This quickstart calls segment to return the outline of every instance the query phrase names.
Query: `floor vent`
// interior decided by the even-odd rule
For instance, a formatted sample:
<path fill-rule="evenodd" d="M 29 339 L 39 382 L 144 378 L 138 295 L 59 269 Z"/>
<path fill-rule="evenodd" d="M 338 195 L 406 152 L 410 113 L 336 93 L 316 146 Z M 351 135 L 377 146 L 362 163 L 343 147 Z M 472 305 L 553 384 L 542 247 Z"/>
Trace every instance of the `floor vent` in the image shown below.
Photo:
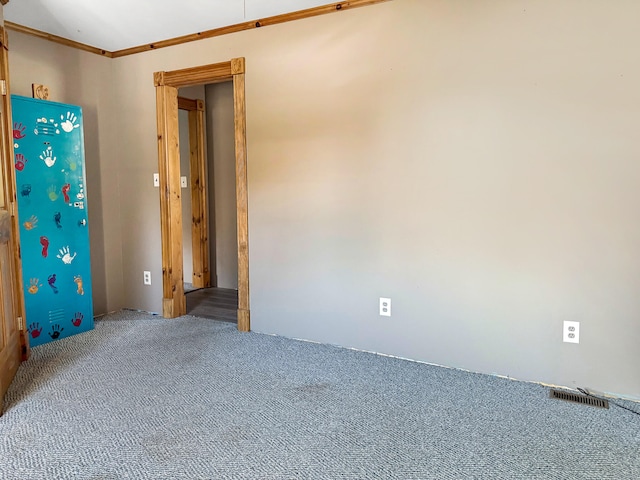
<path fill-rule="evenodd" d="M 558 390 L 552 389 L 550 391 L 550 398 L 554 398 L 557 399 L 581 404 L 588 405 L 600 408 L 609 408 L 609 403 L 607 400 L 580 394 Z"/>

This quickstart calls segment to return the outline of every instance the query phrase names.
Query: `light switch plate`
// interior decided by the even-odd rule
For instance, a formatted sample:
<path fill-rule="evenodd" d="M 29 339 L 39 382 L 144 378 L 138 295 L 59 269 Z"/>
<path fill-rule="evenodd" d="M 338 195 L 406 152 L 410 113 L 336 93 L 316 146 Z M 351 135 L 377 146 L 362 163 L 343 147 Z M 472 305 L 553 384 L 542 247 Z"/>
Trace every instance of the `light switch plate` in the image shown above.
<path fill-rule="evenodd" d="M 183 188 L 187 188 L 187 178 L 186 176 L 182 176 L 180 177 L 181 183 L 181 187 Z"/>
<path fill-rule="evenodd" d="M 153 176 L 153 183 L 154 187 L 159 187 L 160 184 L 159 173 L 154 173 Z"/>

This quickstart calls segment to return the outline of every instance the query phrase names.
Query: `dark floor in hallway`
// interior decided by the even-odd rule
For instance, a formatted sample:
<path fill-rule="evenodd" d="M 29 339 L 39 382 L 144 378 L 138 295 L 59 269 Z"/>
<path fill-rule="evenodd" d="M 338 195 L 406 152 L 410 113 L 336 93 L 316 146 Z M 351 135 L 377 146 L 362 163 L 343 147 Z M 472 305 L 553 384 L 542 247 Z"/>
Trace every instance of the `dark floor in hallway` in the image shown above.
<path fill-rule="evenodd" d="M 237 290 L 213 287 L 196 290 L 186 293 L 187 314 L 222 321 L 233 323 L 237 323 L 238 294 Z"/>

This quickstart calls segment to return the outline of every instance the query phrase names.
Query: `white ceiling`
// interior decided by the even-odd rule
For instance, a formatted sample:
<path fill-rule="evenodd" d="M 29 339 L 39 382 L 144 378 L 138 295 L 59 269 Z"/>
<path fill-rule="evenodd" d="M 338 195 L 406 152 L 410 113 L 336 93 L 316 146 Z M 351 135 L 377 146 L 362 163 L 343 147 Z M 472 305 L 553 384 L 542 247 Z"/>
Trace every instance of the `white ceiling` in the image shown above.
<path fill-rule="evenodd" d="M 199 32 L 328 4 L 331 0 L 11 0 L 4 8 L 5 20 L 108 51 L 115 51 Z"/>

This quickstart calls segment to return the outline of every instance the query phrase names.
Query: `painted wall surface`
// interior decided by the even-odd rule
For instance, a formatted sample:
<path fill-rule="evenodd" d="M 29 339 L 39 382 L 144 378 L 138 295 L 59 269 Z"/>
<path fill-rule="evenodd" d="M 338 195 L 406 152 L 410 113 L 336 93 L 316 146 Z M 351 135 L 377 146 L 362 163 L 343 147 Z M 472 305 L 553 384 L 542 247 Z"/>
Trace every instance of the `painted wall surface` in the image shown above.
<path fill-rule="evenodd" d="M 212 237 L 210 258 L 215 258 L 215 270 L 217 278 L 217 286 L 223 288 L 238 289 L 238 281 L 237 214 L 235 180 L 235 149 L 234 126 L 233 82 L 206 85 L 206 96 L 207 140 L 210 212 L 210 231 L 215 232 Z"/>
<path fill-rule="evenodd" d="M 242 56 L 246 58 L 251 316 L 253 330 L 344 345 L 478 371 L 571 386 L 585 386 L 640 398 L 639 356 L 640 330 L 640 224 L 637 220 L 640 145 L 636 131 L 640 121 L 640 58 L 630 46 L 640 43 L 640 2 L 626 0 L 605 4 L 599 1 L 489 0 L 462 3 L 442 0 L 396 0 L 378 5 L 235 34 L 114 60 L 111 64 L 15 34 L 12 45 L 12 72 L 22 89 L 39 72 L 85 86 L 112 67 L 113 103 L 92 101 L 103 110 L 111 130 L 98 126 L 104 239 L 105 276 L 109 303 L 160 312 L 162 295 L 159 281 L 145 291 L 139 277 L 143 268 L 161 272 L 158 193 L 146 181 L 157 168 L 154 72 L 223 61 Z M 580 345 L 561 343 L 562 320 L 581 321 Z M 393 317 L 378 317 L 379 296 L 392 297 Z M 44 50 L 69 61 L 70 70 L 42 55 Z M 107 204 L 104 200 L 115 191 L 120 196 Z"/>
<path fill-rule="evenodd" d="M 123 273 L 120 210 L 126 208 L 130 199 L 121 199 L 118 180 L 119 166 L 115 151 L 115 145 L 123 128 L 133 128 L 123 122 L 121 116 L 116 117 L 114 107 L 112 65 L 111 60 L 96 55 L 48 42 L 9 30 L 10 51 L 9 56 L 11 93 L 30 97 L 32 93 L 32 83 L 43 84 L 50 88 L 50 100 L 82 106 L 83 110 L 85 141 L 88 212 L 91 229 L 90 237 L 94 311 L 97 315 L 124 307 L 122 284 Z M 124 114 L 129 116 L 135 113 L 125 107 Z"/>
<path fill-rule="evenodd" d="M 188 283 L 192 283 L 193 270 L 192 239 L 191 229 L 192 206 L 190 191 L 190 163 L 189 132 L 189 115 L 187 111 L 179 110 L 179 132 L 180 154 L 180 168 L 181 176 L 187 176 L 187 188 L 182 188 L 181 203 L 182 203 L 183 231 L 183 271 L 184 281 Z"/>

